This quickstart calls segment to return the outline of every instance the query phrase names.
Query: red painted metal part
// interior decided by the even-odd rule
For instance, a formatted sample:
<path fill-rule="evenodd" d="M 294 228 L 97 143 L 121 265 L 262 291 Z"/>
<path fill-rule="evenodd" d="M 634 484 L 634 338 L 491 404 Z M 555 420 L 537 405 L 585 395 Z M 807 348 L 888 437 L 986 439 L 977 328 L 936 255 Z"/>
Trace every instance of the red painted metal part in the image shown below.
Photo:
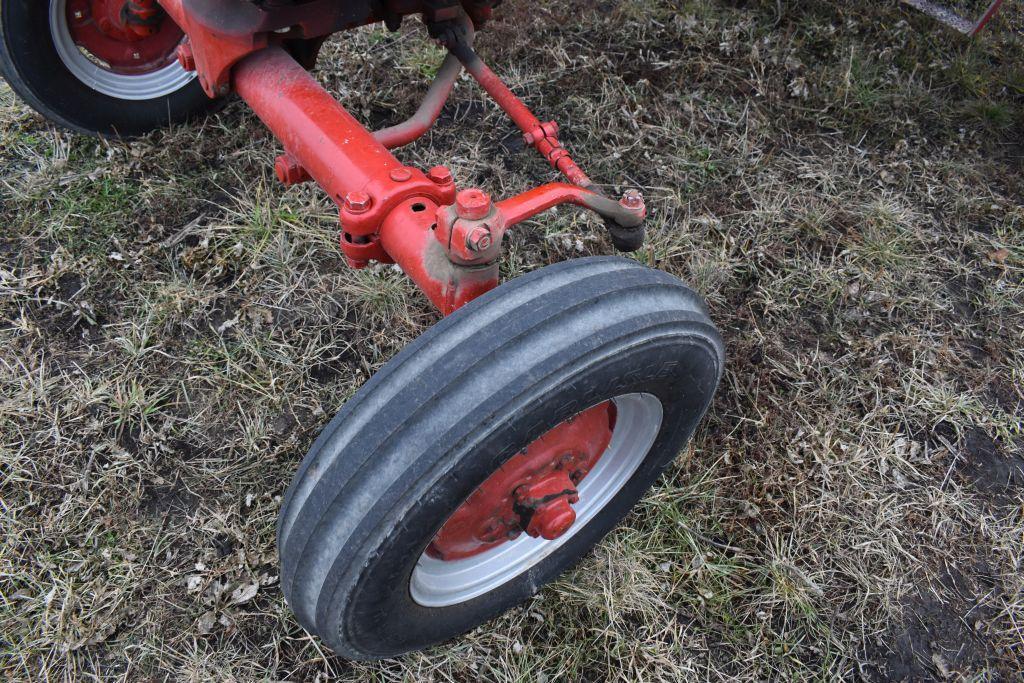
<path fill-rule="evenodd" d="M 405 0 L 389 0 L 385 5 L 394 15 L 422 11 L 426 20 L 440 21 L 450 53 L 416 114 L 406 122 L 370 134 L 308 74 L 288 51 L 296 49 L 293 41 L 377 19 L 366 9 L 371 3 L 330 3 L 320 0 L 265 10 L 243 0 L 158 0 L 175 22 L 184 27 L 189 39 L 177 56 L 184 67 L 196 69 L 207 94 L 225 93 L 230 83 L 283 144 L 285 152 L 275 161 L 275 173 L 286 186 L 313 179 L 337 202 L 342 230 L 340 245 L 350 265 L 360 269 L 371 261 L 396 262 L 443 313 L 447 314 L 498 284 L 498 265 L 503 234 L 509 227 L 557 204 L 574 202 L 624 227 L 636 226 L 644 216 L 643 205 L 619 203 L 588 188 L 590 181 L 557 142 L 557 124 L 542 124 L 480 60 L 472 50 L 473 23 L 460 6 Z M 487 198 L 487 210 L 474 212 L 455 202 L 456 188 L 449 170 L 438 166 L 425 173 L 402 164 L 388 151 L 421 136 L 436 119 L 462 67 L 466 66 L 523 130 L 531 143 L 576 184 L 554 183 L 494 204 Z M 470 16 L 487 14 L 475 0 L 465 7 Z M 466 196 L 486 194 L 471 188 Z"/>
<path fill-rule="evenodd" d="M 434 537 L 426 552 L 437 559 L 454 560 L 474 556 L 517 537 L 524 531 L 531 536 L 553 540 L 567 531 L 576 518 L 571 505 L 578 501 L 577 486 L 594 467 L 610 443 L 615 423 L 615 405 L 607 401 L 583 412 L 551 429 L 509 460 L 476 489 L 452 515 Z"/>
<path fill-rule="evenodd" d="M 445 59 L 418 110 L 411 118 L 402 123 L 374 132 L 374 137 L 386 147 L 392 149 L 405 145 L 422 136 L 430 129 L 439 116 L 444 105 L 447 100 L 462 69 L 461 63 L 452 54 Z"/>
<path fill-rule="evenodd" d="M 412 198 L 404 202 L 388 216 L 381 228 L 380 243 L 385 253 L 390 256 L 441 311 L 447 315 L 498 285 L 498 260 L 494 260 L 474 266 L 464 266 L 451 261 L 433 234 L 434 215 L 432 209 L 436 211 L 437 205 L 426 199 Z M 416 204 L 425 204 L 425 210 L 416 211 Z"/>
<path fill-rule="evenodd" d="M 269 45 L 269 34 L 250 30 L 254 23 L 251 18 L 255 5 L 225 13 L 221 21 L 212 21 L 209 14 L 195 11 L 196 4 L 187 0 L 158 0 L 177 25 L 183 29 L 188 37 L 189 47 L 179 57 L 184 68 L 191 67 L 198 72 L 200 83 L 209 97 L 213 98 L 228 94 L 232 67 L 245 56 Z"/>
<path fill-rule="evenodd" d="M 384 206 L 389 198 L 413 185 L 428 196 L 439 196 L 435 185 L 420 174 L 415 183 L 397 182 L 390 178 L 390 172 L 404 166 L 357 121 L 304 69 L 280 47 L 270 47 L 244 58 L 234 69 L 234 88 L 282 143 L 285 149 L 332 198 L 341 204 L 348 192 L 359 191 L 369 194 L 373 205 Z M 342 219 L 347 231 L 354 234 L 373 232 L 353 229 L 358 220 L 348 221 Z M 369 211 L 352 212 L 366 216 Z"/>
<path fill-rule="evenodd" d="M 103 63 L 113 72 L 125 74 L 141 74 L 155 71 L 168 65 L 175 59 L 175 52 L 184 37 L 183 32 L 173 21 L 169 21 L 156 0 L 72 0 L 66 4 L 66 15 L 69 31 L 74 42 Z"/>
<path fill-rule="evenodd" d="M 974 36 L 984 29 L 995 17 L 1001 8 L 1004 0 L 994 0 L 989 7 L 975 25 L 970 35 Z"/>
<path fill-rule="evenodd" d="M 371 259 L 396 262 L 445 314 L 497 284 L 497 265 L 470 269 L 451 263 L 431 231 L 437 206 L 454 203 L 455 187 L 447 170 L 433 168 L 429 176 L 418 170 L 404 166 L 379 141 L 344 110 L 311 76 L 280 47 L 269 47 L 242 60 L 234 69 L 233 83 L 238 93 L 282 142 L 291 163 L 299 166 L 340 205 L 343 250 L 357 268 Z"/>
<path fill-rule="evenodd" d="M 397 263 L 445 315 L 498 284 L 497 261 L 504 232 L 511 225 L 560 203 L 573 203 L 592 210 L 623 225 L 636 225 L 643 219 L 643 206 L 626 206 L 583 187 L 558 182 L 494 204 L 488 199 L 476 209 L 455 201 L 456 191 L 449 170 L 437 166 L 427 173 L 402 165 L 376 136 L 368 132 L 281 47 L 271 46 L 243 58 L 233 69 L 234 88 L 283 143 L 285 152 L 274 165 L 280 179 L 287 184 L 313 179 L 339 204 L 342 229 L 341 247 L 352 266 L 363 267 L 371 260 Z M 486 197 L 485 193 L 469 189 L 464 196 Z"/>
<path fill-rule="evenodd" d="M 485 90 L 503 109 L 523 133 L 525 143 L 532 146 L 573 184 L 585 187 L 592 185 L 592 181 L 574 161 L 558 139 L 558 124 L 553 121 L 542 123 L 529 109 L 479 57 L 467 42 L 461 42 L 450 46 L 451 52 L 458 57 L 466 69 Z"/>
<path fill-rule="evenodd" d="M 323 38 L 333 33 L 380 21 L 392 22 L 406 15 L 422 13 L 426 21 L 440 21 L 452 19 L 461 14 L 463 9 L 457 4 L 449 6 L 432 0 L 387 0 L 377 1 L 309 0 L 297 3 L 255 3 L 250 0 L 157 0 L 189 37 L 195 68 L 206 93 L 211 97 L 223 96 L 230 91 L 231 69 L 244 57 L 269 45 L 288 44 L 295 48 L 301 43 L 305 43 L 307 66 L 312 66 Z M 465 10 L 477 22 L 485 21 L 489 14 L 489 8 L 467 0 Z"/>
<path fill-rule="evenodd" d="M 618 202 L 589 189 L 565 183 L 550 183 L 493 204 L 484 192 L 473 189 L 465 190 L 461 193 L 477 193 L 487 198 L 487 212 L 468 212 L 459 204 L 439 207 L 437 211 L 437 227 L 434 234 L 453 262 L 468 265 L 499 256 L 504 233 L 514 225 L 558 205 L 573 204 L 590 210 L 623 227 L 637 227 L 646 216 L 646 208 L 642 196 L 636 191 L 629 192 Z M 481 233 L 486 237 L 481 247 Z"/>

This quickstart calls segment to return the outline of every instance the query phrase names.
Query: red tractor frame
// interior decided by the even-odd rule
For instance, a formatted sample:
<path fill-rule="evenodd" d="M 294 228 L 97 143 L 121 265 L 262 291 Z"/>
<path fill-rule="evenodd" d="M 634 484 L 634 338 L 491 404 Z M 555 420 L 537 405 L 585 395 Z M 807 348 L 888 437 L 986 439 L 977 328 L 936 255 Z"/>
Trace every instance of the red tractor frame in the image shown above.
<path fill-rule="evenodd" d="M 361 14 L 334 0 L 319 0 L 281 9 L 259 8 L 244 0 L 158 0 L 188 37 L 177 51 L 182 66 L 196 71 L 205 91 L 213 98 L 235 90 L 282 142 L 285 151 L 274 164 L 278 177 L 285 185 L 312 179 L 338 204 L 342 229 L 340 245 L 350 265 L 358 269 L 373 261 L 398 264 L 445 315 L 498 285 L 498 262 L 504 233 L 516 224 L 559 204 L 570 203 L 595 211 L 607 221 L 619 240 L 638 242 L 646 211 L 641 193 L 632 190 L 616 200 L 602 194 L 559 142 L 557 122 L 539 120 L 472 49 L 474 28 L 488 19 L 492 7 L 485 3 L 450 4 L 412 1 L 387 2 L 378 14 L 366 3 Z M 313 79 L 299 60 L 312 61 L 321 40 L 333 32 L 382 20 L 395 23 L 408 14 L 422 14 L 432 36 L 450 51 L 418 111 L 406 122 L 371 134 Z M 423 170 L 403 165 L 390 151 L 422 136 L 436 120 L 461 70 L 465 69 L 508 114 L 521 131 L 525 142 L 537 150 L 568 181 L 547 184 L 497 202 L 479 188 L 458 188 L 449 170 L 441 165 Z"/>

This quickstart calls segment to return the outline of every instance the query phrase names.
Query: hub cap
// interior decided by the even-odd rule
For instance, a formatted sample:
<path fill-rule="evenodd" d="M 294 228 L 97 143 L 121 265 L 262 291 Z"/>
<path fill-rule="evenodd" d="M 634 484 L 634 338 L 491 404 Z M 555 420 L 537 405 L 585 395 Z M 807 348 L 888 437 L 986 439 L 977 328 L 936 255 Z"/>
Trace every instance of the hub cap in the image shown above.
<path fill-rule="evenodd" d="M 595 517 L 616 496 L 645 458 L 659 432 L 663 415 L 660 401 L 652 394 L 626 394 L 592 407 L 550 430 L 494 473 L 450 516 L 420 557 L 410 580 L 410 592 L 416 603 L 431 607 L 454 605 L 489 592 L 518 576 L 553 553 Z"/>
<path fill-rule="evenodd" d="M 50 0 L 50 27 L 55 49 L 62 62 L 78 80 L 100 93 L 125 100 L 147 100 L 167 95 L 180 89 L 194 78 L 196 74 L 186 71 L 178 64 L 175 53 L 184 36 L 180 28 L 168 18 L 155 0 Z"/>

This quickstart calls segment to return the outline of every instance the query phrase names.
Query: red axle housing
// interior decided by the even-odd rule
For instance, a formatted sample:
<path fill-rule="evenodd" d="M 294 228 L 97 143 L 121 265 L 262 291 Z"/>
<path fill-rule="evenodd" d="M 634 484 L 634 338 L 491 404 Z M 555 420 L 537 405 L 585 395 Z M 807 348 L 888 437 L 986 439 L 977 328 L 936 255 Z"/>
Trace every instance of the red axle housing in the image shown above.
<path fill-rule="evenodd" d="M 616 202 L 591 189 L 591 181 L 557 141 L 557 124 L 542 124 L 472 51 L 473 24 L 457 5 L 451 6 L 444 33 L 452 49 L 420 109 L 409 121 L 371 134 L 330 96 L 289 52 L 289 34 L 297 32 L 305 37 L 337 25 L 337 13 L 315 19 L 308 9 L 321 1 L 288 7 L 286 19 L 296 23 L 284 33 L 269 31 L 245 33 L 237 27 L 272 27 L 284 20 L 274 12 L 250 9 L 228 23 L 209 11 L 210 0 L 159 0 L 173 19 L 186 28 L 189 41 L 178 53 L 183 66 L 198 70 L 205 88 L 220 92 L 225 71 L 230 74 L 230 83 L 282 143 L 286 152 L 275 161 L 275 173 L 285 185 L 313 179 L 338 203 L 342 234 L 340 244 L 350 265 L 359 269 L 373 260 L 397 263 L 445 315 L 497 285 L 502 236 L 509 227 L 557 204 L 572 203 L 594 211 L 623 228 L 639 225 L 646 213 L 642 201 Z M 460 71 L 460 61 L 499 102 L 540 152 L 574 184 L 551 184 L 493 204 L 480 190 L 470 189 L 458 196 L 476 199 L 476 208 L 456 199 L 456 188 L 449 170 L 439 166 L 425 172 L 403 165 L 387 148 L 402 145 L 423 134 L 435 120 Z M 409 12 L 420 8 L 419 3 L 409 2 Z"/>

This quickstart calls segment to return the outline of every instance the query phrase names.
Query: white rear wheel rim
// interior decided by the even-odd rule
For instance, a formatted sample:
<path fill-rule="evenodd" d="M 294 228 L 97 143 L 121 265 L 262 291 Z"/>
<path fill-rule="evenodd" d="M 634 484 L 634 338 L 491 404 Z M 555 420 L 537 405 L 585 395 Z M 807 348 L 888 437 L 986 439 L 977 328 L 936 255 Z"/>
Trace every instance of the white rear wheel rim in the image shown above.
<path fill-rule="evenodd" d="M 60 60 L 78 80 L 93 90 L 118 99 L 134 101 L 150 100 L 169 95 L 179 90 L 195 78 L 195 73 L 184 70 L 176 60 L 157 70 L 143 74 L 120 74 L 106 68 L 92 59 L 74 43 L 67 20 L 66 0 L 50 0 L 49 22 L 53 43 Z"/>

